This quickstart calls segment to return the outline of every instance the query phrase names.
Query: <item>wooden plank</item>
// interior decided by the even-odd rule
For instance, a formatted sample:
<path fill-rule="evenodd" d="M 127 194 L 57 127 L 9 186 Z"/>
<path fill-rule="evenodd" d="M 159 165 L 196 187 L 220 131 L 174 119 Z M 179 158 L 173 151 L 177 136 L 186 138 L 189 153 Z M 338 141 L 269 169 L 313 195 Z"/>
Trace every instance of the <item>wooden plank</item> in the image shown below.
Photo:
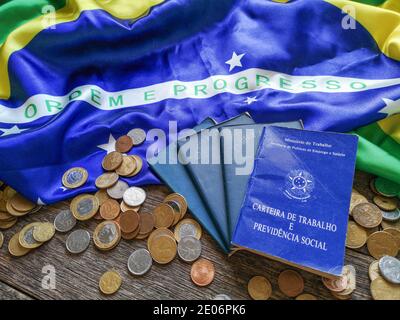
<path fill-rule="evenodd" d="M 149 273 L 142 277 L 134 277 L 129 274 L 126 266 L 128 257 L 134 249 L 147 246 L 144 240 L 122 241 L 119 246 L 110 252 L 99 252 L 92 244 L 87 251 L 79 255 L 70 255 L 65 248 L 66 234 L 57 233 L 53 240 L 24 257 L 14 259 L 8 254 L 6 245 L 0 251 L 0 281 L 5 282 L 30 296 L 41 299 L 205 299 L 210 299 L 220 293 L 225 293 L 235 299 L 248 299 L 247 282 L 253 275 L 263 275 L 270 279 L 274 289 L 272 299 L 287 299 L 277 287 L 277 278 L 280 272 L 288 267 L 280 263 L 246 252 L 238 252 L 229 258 L 219 250 L 213 240 L 205 233 L 202 239 L 203 249 L 202 256 L 215 262 L 216 276 L 212 284 L 205 288 L 196 287 L 190 280 L 190 265 L 181 261 L 177 258 L 170 264 L 163 266 L 154 264 Z M 353 299 L 370 299 L 368 272 L 368 265 L 374 260 L 363 251 L 347 250 L 346 262 L 356 266 L 358 286 L 353 295 Z M 29 222 L 36 221 L 53 221 L 57 212 L 68 207 L 68 202 L 63 202 L 56 205 L 44 208 L 38 213 L 22 219 L 10 230 L 4 232 L 6 243 L 14 233 Z M 98 281 L 102 273 L 112 268 L 116 269 L 124 279 L 120 292 L 110 297 L 106 297 L 98 292 Z M 299 271 L 305 279 L 305 291 L 313 294 L 322 299 L 334 299 L 328 290 L 323 286 L 319 277 L 303 271 Z M 161 186 L 147 187 L 148 197 L 142 211 L 149 211 L 169 193 L 168 188 Z M 52 290 L 42 288 L 42 278 L 47 275 L 42 272 L 42 268 L 48 265 L 54 266 L 56 273 L 56 288 Z M 362 189 L 368 185 L 369 176 L 358 173 L 355 185 Z M 80 222 L 76 228 L 86 228 L 91 234 L 98 223 L 97 221 Z M 359 183 L 359 179 L 365 180 Z M 0 292 L 4 291 L 0 286 Z"/>
<path fill-rule="evenodd" d="M 17 290 L 2 282 L 0 282 L 0 300 L 32 300 L 32 298 L 21 292 Z"/>

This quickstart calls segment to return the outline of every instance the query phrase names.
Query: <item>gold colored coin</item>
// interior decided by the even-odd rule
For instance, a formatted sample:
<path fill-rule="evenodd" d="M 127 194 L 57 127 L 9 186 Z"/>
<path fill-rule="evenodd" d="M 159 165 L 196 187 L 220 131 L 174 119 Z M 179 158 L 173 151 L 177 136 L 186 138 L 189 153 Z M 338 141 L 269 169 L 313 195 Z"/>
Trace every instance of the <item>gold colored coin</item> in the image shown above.
<path fill-rule="evenodd" d="M 381 225 L 384 230 L 388 228 L 393 228 L 399 230 L 400 230 L 400 220 L 399 220 L 395 222 L 382 221 Z"/>
<path fill-rule="evenodd" d="M 72 189 L 77 188 L 85 184 L 88 178 L 88 173 L 86 169 L 79 167 L 75 167 L 70 169 L 65 172 L 62 178 L 62 184 L 67 188 Z"/>
<path fill-rule="evenodd" d="M 272 293 L 272 288 L 271 284 L 269 280 L 262 276 L 253 276 L 248 283 L 247 289 L 250 296 L 253 300 L 267 300 L 271 297 Z"/>
<path fill-rule="evenodd" d="M 398 249 L 400 250 L 400 230 L 393 228 L 388 228 L 384 230 L 386 232 L 390 234 L 395 238 Z"/>
<path fill-rule="evenodd" d="M 380 277 L 372 281 L 371 284 L 370 291 L 371 289 L 371 294 L 374 300 L 400 300 L 400 286 L 395 284 L 392 284 Z"/>
<path fill-rule="evenodd" d="M 278 279 L 278 284 L 280 291 L 289 297 L 295 297 L 302 293 L 304 289 L 304 281 L 301 275 L 297 272 L 293 270 L 284 270 L 279 274 Z"/>
<path fill-rule="evenodd" d="M 155 230 L 151 232 L 150 233 L 149 237 L 147 241 L 147 246 L 149 250 L 152 240 L 158 236 L 162 236 L 161 235 L 172 237 L 170 238 L 175 239 L 173 234 L 172 231 L 166 228 L 160 228 Z"/>
<path fill-rule="evenodd" d="M 8 220 L 12 219 L 16 218 L 7 212 L 0 211 L 0 221 Z"/>
<path fill-rule="evenodd" d="M 390 234 L 384 231 L 380 231 L 374 233 L 370 235 L 367 241 L 367 247 L 370 254 L 372 256 L 376 259 L 379 259 L 386 255 L 395 257 L 399 250 L 396 243 L 396 239 Z"/>
<path fill-rule="evenodd" d="M 94 231 L 93 236 L 93 240 L 96 247 L 101 250 L 105 251 L 110 250 L 116 247 L 120 241 L 121 237 L 121 231 L 119 226 L 117 222 L 111 220 L 107 220 L 99 224 Z"/>
<path fill-rule="evenodd" d="M 45 242 L 49 241 L 53 237 L 55 233 L 55 229 L 53 224 L 52 223 L 44 222 L 46 223 L 41 223 L 33 228 L 33 238 L 38 242 Z"/>
<path fill-rule="evenodd" d="M 202 231 L 201 227 L 195 220 L 191 219 L 184 219 L 179 222 L 175 227 L 174 232 L 175 239 L 179 242 L 181 238 L 185 237 L 186 236 L 192 236 L 200 240 L 200 239 L 202 235 Z"/>
<path fill-rule="evenodd" d="M 295 300 L 318 300 L 314 295 L 306 293 L 304 293 L 297 296 Z"/>
<path fill-rule="evenodd" d="M 7 200 L 3 199 L 1 199 L 0 202 L 0 211 L 7 212 L 7 210 L 6 206 Z"/>
<path fill-rule="evenodd" d="M 6 208 L 8 213 L 15 217 L 21 217 L 26 215 L 31 211 L 23 211 L 23 212 L 15 210 L 15 209 L 11 204 L 11 200 L 8 200 L 6 204 Z"/>
<path fill-rule="evenodd" d="M 120 204 L 120 208 L 122 212 L 125 212 L 131 210 L 138 212 L 140 210 L 141 206 L 131 206 L 127 205 L 123 200 Z"/>
<path fill-rule="evenodd" d="M 22 247 L 29 249 L 33 249 L 38 247 L 42 245 L 44 243 L 36 241 L 33 236 L 33 232 L 35 227 L 39 226 L 40 224 L 39 222 L 35 222 L 29 224 L 22 228 L 20 232 L 19 233 L 19 242 Z"/>
<path fill-rule="evenodd" d="M 118 174 L 114 172 L 106 172 L 101 175 L 95 180 L 95 184 L 97 188 L 102 189 L 106 189 L 111 187 L 115 185 L 117 182 L 119 178 Z"/>
<path fill-rule="evenodd" d="M 4 236 L 2 232 L 0 232 L 0 250 L 2 248 L 4 241 Z"/>
<path fill-rule="evenodd" d="M 130 156 L 134 161 L 136 164 L 136 168 L 134 172 L 127 177 L 132 177 L 137 175 L 141 172 L 143 165 L 143 161 L 139 156 L 135 155 L 130 155 Z"/>
<path fill-rule="evenodd" d="M 98 199 L 99 205 L 100 206 L 106 201 L 110 199 L 111 199 L 108 195 L 107 191 L 103 189 L 102 190 L 98 190 L 95 194 L 95 197 Z"/>
<path fill-rule="evenodd" d="M 353 189 L 351 197 L 351 199 L 349 211 L 350 215 L 352 215 L 352 211 L 356 205 L 363 203 L 368 203 L 368 202 L 367 198 L 362 195 L 355 189 Z"/>
<path fill-rule="evenodd" d="M 176 225 L 179 221 L 181 218 L 181 211 L 180 204 L 176 201 L 169 201 L 165 203 L 169 205 L 173 208 L 174 212 L 174 220 L 172 224 L 172 226 Z"/>
<path fill-rule="evenodd" d="M 122 163 L 123 159 L 122 158 L 122 154 L 118 152 L 114 151 L 105 156 L 102 162 L 102 167 L 107 171 L 113 171 L 117 169 Z"/>
<path fill-rule="evenodd" d="M 379 264 L 379 260 L 376 260 L 372 262 L 369 267 L 368 274 L 371 281 L 372 281 L 380 277 Z"/>
<path fill-rule="evenodd" d="M 374 196 L 373 201 L 381 210 L 388 211 L 392 211 L 396 209 L 397 207 L 397 199 L 395 198 L 389 198 L 377 195 L 378 196 Z"/>
<path fill-rule="evenodd" d="M 174 220 L 174 210 L 169 204 L 163 203 L 154 208 L 153 212 L 155 219 L 155 226 L 156 228 L 160 228 L 164 227 L 167 228 L 169 227 L 173 224 Z"/>
<path fill-rule="evenodd" d="M 36 204 L 25 198 L 21 195 L 19 194 L 15 194 L 9 201 L 10 201 L 10 203 L 14 209 L 20 212 L 28 212 L 32 210 L 36 207 Z"/>
<path fill-rule="evenodd" d="M 177 246 L 176 241 L 172 238 L 168 236 L 164 235 L 161 235 L 154 237 L 150 243 L 149 248 L 150 253 L 154 261 L 160 264 L 166 264 L 170 262 L 175 258 L 177 251 Z"/>
<path fill-rule="evenodd" d="M 353 221 L 349 221 L 348 225 L 346 241 L 346 246 L 353 249 L 360 248 L 366 243 L 368 236 L 366 230 L 354 222 Z"/>
<path fill-rule="evenodd" d="M 120 176 L 128 177 L 130 175 L 135 172 L 137 165 L 135 160 L 130 156 L 123 156 L 123 160 L 121 165 L 116 169 L 116 173 Z"/>
<path fill-rule="evenodd" d="M 362 203 L 355 206 L 355 207 L 352 212 L 353 217 L 356 222 L 360 225 L 366 228 L 372 228 L 376 227 L 380 225 L 382 221 L 382 215 L 381 211 L 376 205 L 369 203 Z"/>
<path fill-rule="evenodd" d="M 188 207 L 186 199 L 181 195 L 177 193 L 174 193 L 169 195 L 164 199 L 164 202 L 173 201 L 174 201 L 178 202 L 181 210 L 181 218 L 182 220 L 187 211 Z"/>
<path fill-rule="evenodd" d="M 87 194 L 83 194 L 78 196 L 73 199 L 70 205 L 70 209 L 73 215 L 76 219 L 80 221 L 84 221 L 88 220 L 94 216 L 97 212 L 99 208 L 99 202 L 97 198 L 95 196 Z"/>
<path fill-rule="evenodd" d="M 109 295 L 116 293 L 119 289 L 122 283 L 122 279 L 118 272 L 114 271 L 115 270 L 111 270 L 109 271 L 108 271 L 102 275 L 99 281 L 99 287 L 100 291 L 104 294 Z"/>
<path fill-rule="evenodd" d="M 7 221 L 0 221 L 0 229 L 5 230 L 10 228 L 16 224 L 18 220 L 17 218 L 12 218 L 14 219 L 11 219 Z"/>
<path fill-rule="evenodd" d="M 11 199 L 11 198 L 18 192 L 9 186 L 7 186 L 3 191 L 3 199 L 7 201 Z"/>
<path fill-rule="evenodd" d="M 15 234 L 14 234 L 10 240 L 8 244 L 8 248 L 9 252 L 12 256 L 18 257 L 23 256 L 30 252 L 31 250 L 32 249 L 25 248 L 20 245 L 19 241 L 19 237 L 20 233 L 19 232 Z"/>

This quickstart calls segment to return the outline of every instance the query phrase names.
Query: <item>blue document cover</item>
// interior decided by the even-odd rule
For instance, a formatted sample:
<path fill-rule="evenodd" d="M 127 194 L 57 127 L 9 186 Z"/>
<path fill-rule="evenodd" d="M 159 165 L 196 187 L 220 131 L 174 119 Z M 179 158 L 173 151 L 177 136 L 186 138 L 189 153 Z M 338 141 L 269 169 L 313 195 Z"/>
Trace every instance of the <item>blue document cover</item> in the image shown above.
<path fill-rule="evenodd" d="M 324 276 L 340 276 L 344 260 L 348 215 L 355 165 L 358 137 L 351 135 L 308 131 L 275 127 L 266 127 L 258 151 L 253 173 L 249 181 L 248 188 L 238 221 L 232 243 L 243 248 Z"/>

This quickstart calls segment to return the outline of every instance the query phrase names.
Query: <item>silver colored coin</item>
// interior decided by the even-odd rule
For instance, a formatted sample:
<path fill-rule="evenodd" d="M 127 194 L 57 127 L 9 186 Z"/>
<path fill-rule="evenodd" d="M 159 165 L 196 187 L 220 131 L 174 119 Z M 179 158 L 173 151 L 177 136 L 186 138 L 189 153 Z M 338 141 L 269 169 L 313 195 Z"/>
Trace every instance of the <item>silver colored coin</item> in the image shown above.
<path fill-rule="evenodd" d="M 382 218 L 386 221 L 394 222 L 399 220 L 400 218 L 400 209 L 397 208 L 393 211 L 385 211 L 381 210 L 382 214 Z"/>
<path fill-rule="evenodd" d="M 197 232 L 196 228 L 195 227 L 192 223 L 185 223 L 180 226 L 179 233 L 181 239 L 187 237 L 195 237 Z"/>
<path fill-rule="evenodd" d="M 34 239 L 33 234 L 34 226 L 28 228 L 23 236 L 23 238 L 26 243 L 30 245 L 35 245 L 39 243 L 39 242 Z"/>
<path fill-rule="evenodd" d="M 135 129 L 130 130 L 127 135 L 131 137 L 134 145 L 139 145 L 143 143 L 146 139 L 146 132 L 143 130 L 139 128 L 135 128 Z"/>
<path fill-rule="evenodd" d="M 119 180 L 115 185 L 110 188 L 107 189 L 107 193 L 111 198 L 116 199 L 122 199 L 125 191 L 129 188 L 128 184 L 126 182 Z"/>
<path fill-rule="evenodd" d="M 225 294 L 220 294 L 216 295 L 213 299 L 214 300 L 231 300 L 233 299 L 229 296 Z"/>
<path fill-rule="evenodd" d="M 128 269 L 131 274 L 138 276 L 143 275 L 149 271 L 152 265 L 152 258 L 148 250 L 144 249 L 136 249 L 130 256 L 128 260 Z"/>
<path fill-rule="evenodd" d="M 142 188 L 136 187 L 130 187 L 124 192 L 123 197 L 124 202 L 128 205 L 133 207 L 140 206 L 145 201 L 146 197 L 146 192 Z"/>
<path fill-rule="evenodd" d="M 0 232 L 0 250 L 2 248 L 4 241 L 4 236 L 2 232 Z"/>
<path fill-rule="evenodd" d="M 54 226 L 57 231 L 64 233 L 69 231 L 73 229 L 75 226 L 77 222 L 75 218 L 72 214 L 70 210 L 62 210 L 55 218 L 54 222 Z"/>
<path fill-rule="evenodd" d="M 80 229 L 72 232 L 68 237 L 66 243 L 66 247 L 69 252 L 75 254 L 81 253 L 87 249 L 90 243 L 90 234 L 89 232 L 85 230 Z"/>
<path fill-rule="evenodd" d="M 108 244 L 112 243 L 118 236 L 118 232 L 116 224 L 112 222 L 104 224 L 105 225 L 101 229 L 98 234 L 98 238 L 100 242 L 107 245 Z"/>
<path fill-rule="evenodd" d="M 196 260 L 200 257 L 202 249 L 202 246 L 200 240 L 192 236 L 187 236 L 183 238 L 182 237 L 178 245 L 178 249 L 177 247 L 179 257 L 186 262 L 192 262 Z"/>
<path fill-rule="evenodd" d="M 388 281 L 395 284 L 400 284 L 400 260 L 390 256 L 383 256 L 379 261 L 379 269 L 382 276 Z"/>

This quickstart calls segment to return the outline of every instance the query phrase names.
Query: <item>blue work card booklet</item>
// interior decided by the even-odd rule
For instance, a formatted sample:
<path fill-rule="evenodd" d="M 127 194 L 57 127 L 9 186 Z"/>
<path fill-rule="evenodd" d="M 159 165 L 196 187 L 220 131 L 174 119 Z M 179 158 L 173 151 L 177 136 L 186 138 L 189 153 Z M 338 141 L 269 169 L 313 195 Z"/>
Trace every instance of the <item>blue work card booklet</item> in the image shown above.
<path fill-rule="evenodd" d="M 345 246 L 349 209 L 355 166 L 358 138 L 354 135 L 309 131 L 276 127 L 265 127 L 259 147 L 254 168 L 235 231 L 232 243 L 237 246 L 320 275 L 329 277 L 340 276 L 344 264 Z"/>

